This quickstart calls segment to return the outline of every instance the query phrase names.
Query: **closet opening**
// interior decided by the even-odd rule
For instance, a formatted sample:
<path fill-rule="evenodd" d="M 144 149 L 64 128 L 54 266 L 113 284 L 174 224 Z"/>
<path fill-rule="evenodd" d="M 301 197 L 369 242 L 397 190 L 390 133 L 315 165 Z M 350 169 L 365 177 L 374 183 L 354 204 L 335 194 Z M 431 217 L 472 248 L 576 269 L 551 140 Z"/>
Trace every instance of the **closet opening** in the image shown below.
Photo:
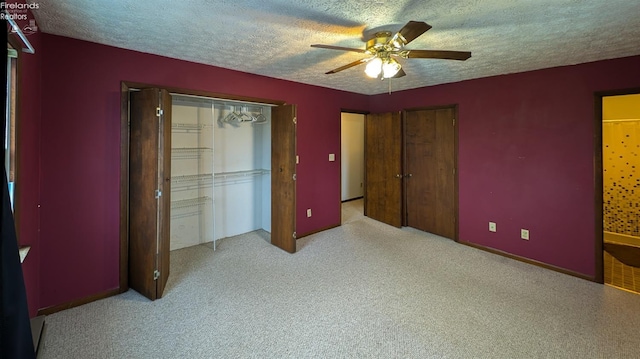
<path fill-rule="evenodd" d="M 171 207 L 170 241 L 172 250 L 208 243 L 215 251 L 217 242 L 221 239 L 257 230 L 263 230 L 270 233 L 271 217 L 271 107 L 267 105 L 172 94 Z"/>
<path fill-rule="evenodd" d="M 295 141 L 296 107 L 277 101 L 231 96 L 135 83 L 123 82 L 121 88 L 121 151 L 120 282 L 121 293 L 131 288 L 152 299 L 160 298 L 167 278 L 169 274 L 169 251 L 205 243 L 216 251 L 221 239 L 258 230 L 265 231 L 272 244 L 291 253 L 295 253 Z"/>

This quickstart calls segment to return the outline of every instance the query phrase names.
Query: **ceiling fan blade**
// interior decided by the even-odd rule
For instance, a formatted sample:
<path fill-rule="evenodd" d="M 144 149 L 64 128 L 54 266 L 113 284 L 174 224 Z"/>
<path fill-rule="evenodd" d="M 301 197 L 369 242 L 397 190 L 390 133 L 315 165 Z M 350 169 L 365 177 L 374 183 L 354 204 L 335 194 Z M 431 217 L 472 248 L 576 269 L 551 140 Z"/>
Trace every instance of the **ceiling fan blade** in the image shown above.
<path fill-rule="evenodd" d="M 317 44 L 312 44 L 311 47 L 318 48 L 330 49 L 334 50 L 349 51 L 361 53 L 365 53 L 366 50 L 363 49 L 351 48 L 336 46 Z"/>
<path fill-rule="evenodd" d="M 406 76 L 406 75 L 405 71 L 401 68 L 396 75 L 395 75 L 391 78 L 400 78 Z"/>
<path fill-rule="evenodd" d="M 441 59 L 458 60 L 462 61 L 466 60 L 471 57 L 471 52 L 457 51 L 433 50 L 406 50 L 406 56 L 402 55 L 402 57 L 411 58 L 420 58 Z"/>
<path fill-rule="evenodd" d="M 326 74 L 331 74 L 336 73 L 355 66 L 359 65 L 368 61 L 370 59 L 368 58 L 363 58 L 365 59 L 361 59 L 348 64 L 332 70 L 325 73 Z"/>
<path fill-rule="evenodd" d="M 409 43 L 433 27 L 424 22 L 414 21 L 410 21 L 402 28 L 398 32 L 394 37 L 395 39 L 399 35 L 402 37 L 404 45 Z"/>

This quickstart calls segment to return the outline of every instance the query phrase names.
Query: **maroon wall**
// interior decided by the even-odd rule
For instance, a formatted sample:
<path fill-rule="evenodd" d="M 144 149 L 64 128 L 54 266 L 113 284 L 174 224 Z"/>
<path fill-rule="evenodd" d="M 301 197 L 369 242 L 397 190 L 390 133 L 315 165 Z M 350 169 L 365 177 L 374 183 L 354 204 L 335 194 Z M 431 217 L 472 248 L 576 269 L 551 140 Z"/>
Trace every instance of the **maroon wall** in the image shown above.
<path fill-rule="evenodd" d="M 46 254 L 41 257 L 40 304 L 42 308 L 64 303 L 118 288 L 119 239 L 120 85 L 121 80 L 221 93 L 286 101 L 298 106 L 298 153 L 300 157 L 297 188 L 297 233 L 303 234 L 322 228 L 340 224 L 339 206 L 340 198 L 340 162 L 328 163 L 328 153 L 340 153 L 340 108 L 366 109 L 368 100 L 366 96 L 280 80 L 111 47 L 47 34 L 42 35 L 42 149 L 41 158 L 42 168 L 41 251 Z M 314 217 L 307 218 L 305 214 L 306 208 L 313 208 Z"/>
<path fill-rule="evenodd" d="M 640 87 L 640 56 L 473 80 L 370 97 L 370 112 L 385 112 L 417 107 L 457 104 L 459 131 L 459 240 L 493 248 L 593 277 L 595 273 L 594 150 L 594 92 Z M 520 239 L 520 228 L 530 230 L 530 241 Z M 488 221 L 497 222 L 497 233 L 488 232 Z"/>
<path fill-rule="evenodd" d="M 16 202 L 17 224 L 20 245 L 31 245 L 31 249 L 23 265 L 30 314 L 34 317 L 39 307 L 39 278 L 41 250 L 39 244 L 39 222 L 40 151 L 40 100 L 41 96 L 40 87 L 40 57 L 36 55 L 23 54 L 20 58 L 20 107 L 18 131 L 18 165 Z M 33 46 L 37 48 L 40 44 L 38 34 L 33 34 L 29 39 Z"/>
<path fill-rule="evenodd" d="M 377 112 L 447 104 L 459 104 L 460 239 L 512 253 L 590 276 L 594 276 L 593 92 L 640 86 L 640 57 L 634 57 L 476 80 L 368 97 L 115 48 L 42 33 L 31 67 L 34 72 L 26 80 L 35 100 L 32 104 L 23 103 L 29 123 L 20 136 L 35 147 L 21 153 L 22 168 L 30 177 L 22 182 L 21 213 L 19 228 L 22 240 L 36 244 L 33 257 L 27 259 L 25 273 L 31 308 L 45 308 L 105 292 L 118 287 L 120 129 L 120 80 L 286 101 L 298 105 L 298 178 L 297 231 L 301 235 L 340 223 L 340 162 L 327 162 L 328 153 L 340 154 L 340 110 L 344 108 Z M 519 228 L 531 230 L 531 240 L 527 242 L 519 239 Z M 487 230 L 487 221 L 498 222 L 498 233 L 490 234 Z M 305 209 L 313 208 L 314 217 L 306 218 Z"/>

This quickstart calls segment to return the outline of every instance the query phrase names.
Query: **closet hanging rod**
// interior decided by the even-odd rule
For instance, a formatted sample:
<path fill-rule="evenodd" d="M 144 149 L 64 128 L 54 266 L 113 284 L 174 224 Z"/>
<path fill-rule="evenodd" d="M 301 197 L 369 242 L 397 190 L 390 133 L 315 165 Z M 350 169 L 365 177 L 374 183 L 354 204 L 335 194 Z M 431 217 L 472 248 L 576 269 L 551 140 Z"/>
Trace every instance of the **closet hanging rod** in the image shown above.
<path fill-rule="evenodd" d="M 237 112 L 246 113 L 258 113 L 262 114 L 264 106 L 255 104 L 239 103 L 226 103 L 216 102 L 218 103 L 214 103 L 214 105 L 219 105 L 224 107 L 228 107 L 233 111 Z M 239 112 L 237 108 L 240 108 Z"/>
<path fill-rule="evenodd" d="M 224 104 L 228 103 L 243 104 L 251 104 L 259 106 L 275 107 L 279 106 L 278 104 L 257 102 L 253 101 L 237 100 L 221 98 L 187 94 L 182 93 L 170 92 L 171 96 L 184 97 L 188 97 L 209 100 L 215 103 L 214 104 L 218 103 L 222 103 Z"/>

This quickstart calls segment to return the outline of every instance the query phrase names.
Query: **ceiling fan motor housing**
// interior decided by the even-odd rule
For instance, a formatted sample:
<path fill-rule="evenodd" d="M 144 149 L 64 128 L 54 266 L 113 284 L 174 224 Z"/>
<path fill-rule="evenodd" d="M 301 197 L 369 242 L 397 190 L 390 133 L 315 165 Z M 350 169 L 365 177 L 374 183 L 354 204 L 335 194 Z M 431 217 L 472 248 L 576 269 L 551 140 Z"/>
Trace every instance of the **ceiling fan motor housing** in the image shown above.
<path fill-rule="evenodd" d="M 376 32 L 371 39 L 367 41 L 366 46 L 366 51 L 371 54 L 375 54 L 381 51 L 385 51 L 389 49 L 387 49 L 388 43 L 392 35 L 392 33 L 388 31 L 383 31 L 379 32 Z"/>

